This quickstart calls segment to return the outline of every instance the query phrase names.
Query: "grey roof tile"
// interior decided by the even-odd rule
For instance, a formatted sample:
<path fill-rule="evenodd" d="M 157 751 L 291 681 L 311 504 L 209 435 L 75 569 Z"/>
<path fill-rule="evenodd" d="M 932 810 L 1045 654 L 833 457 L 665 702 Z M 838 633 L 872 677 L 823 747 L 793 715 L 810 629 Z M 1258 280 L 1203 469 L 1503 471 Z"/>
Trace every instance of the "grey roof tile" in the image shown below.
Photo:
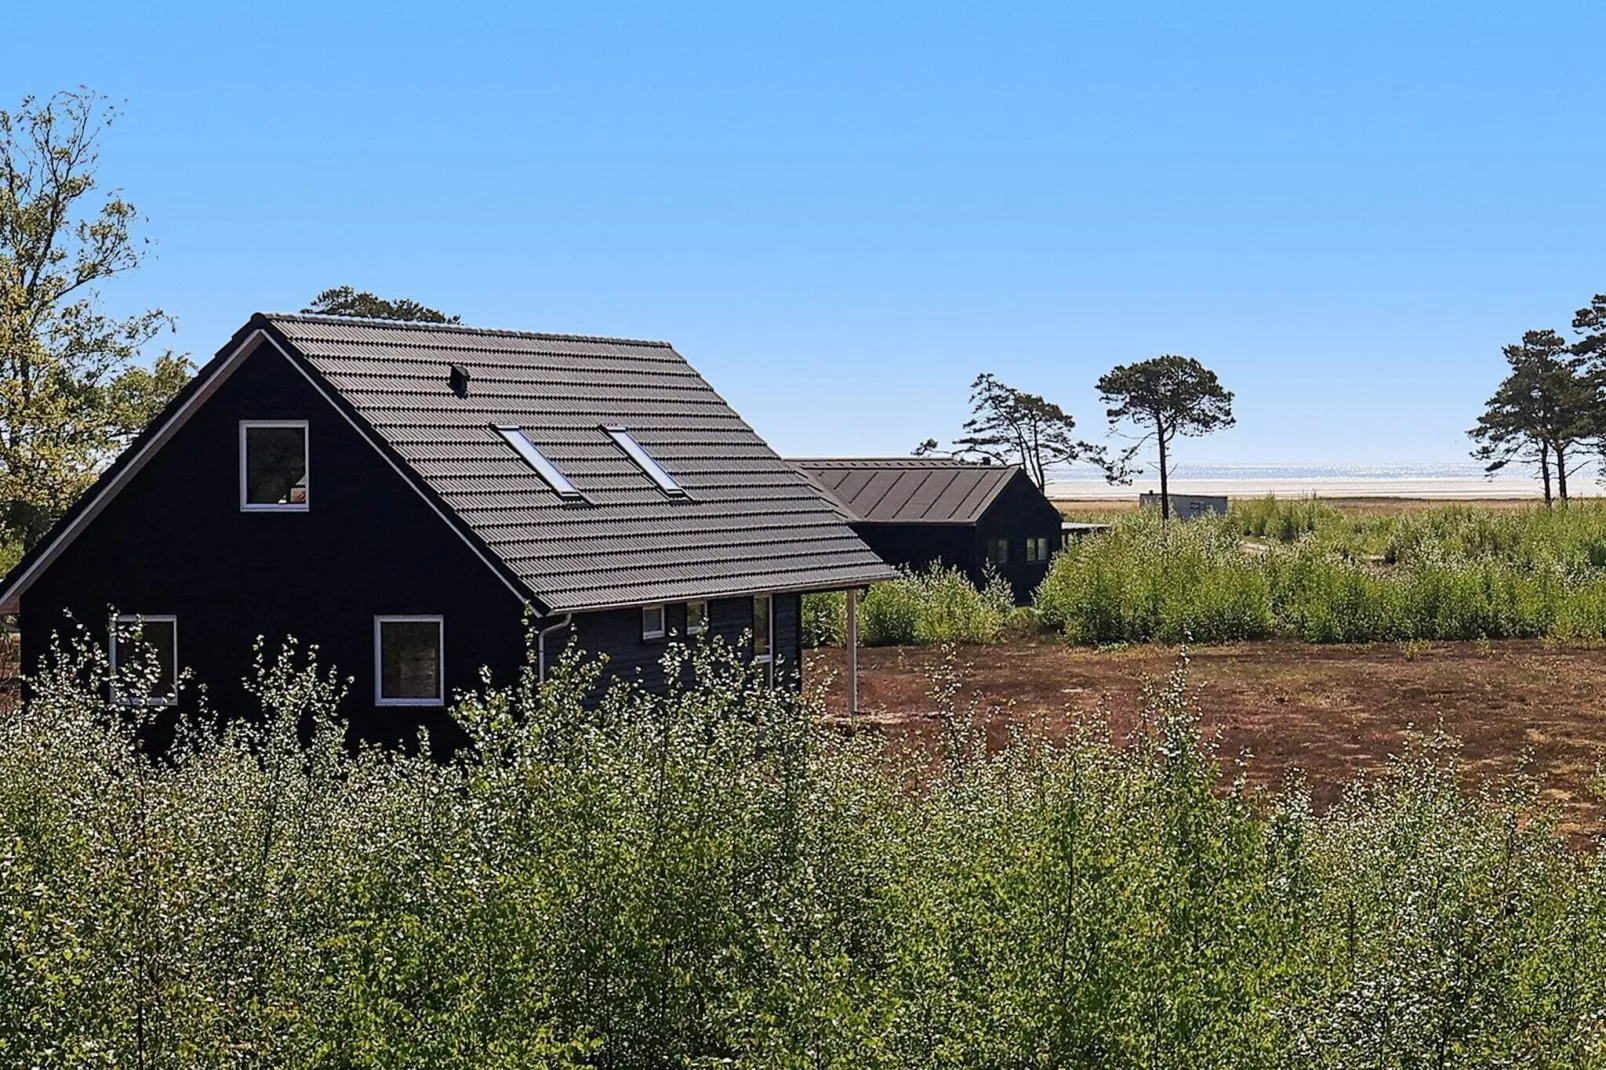
<path fill-rule="evenodd" d="M 814 482 L 780 459 L 673 348 L 664 343 L 269 313 L 263 318 L 415 472 L 455 515 L 546 607 L 558 612 L 780 590 L 832 589 L 875 582 L 895 575 L 845 524 L 843 511 Z M 516 425 L 569 477 L 588 503 L 563 502 L 492 430 L 494 424 Z M 668 498 L 600 428 L 622 424 L 687 491 L 686 499 Z M 467 398 L 451 393 L 446 377 L 453 362 L 471 373 Z"/>

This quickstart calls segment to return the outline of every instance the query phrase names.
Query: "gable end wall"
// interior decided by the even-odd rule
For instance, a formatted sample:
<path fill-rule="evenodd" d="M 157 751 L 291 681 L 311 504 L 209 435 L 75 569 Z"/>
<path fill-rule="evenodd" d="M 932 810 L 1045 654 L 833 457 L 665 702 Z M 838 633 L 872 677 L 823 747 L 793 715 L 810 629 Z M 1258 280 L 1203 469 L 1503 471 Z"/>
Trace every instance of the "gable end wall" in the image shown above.
<path fill-rule="evenodd" d="M 374 706 L 373 616 L 380 613 L 445 615 L 446 690 L 477 687 L 479 664 L 489 664 L 499 679 L 509 680 L 524 658 L 523 603 L 287 359 L 268 345 L 254 351 L 26 591 L 21 602 L 24 665 L 38 665 L 69 611 L 99 643 L 106 640 L 108 606 L 125 613 L 177 614 L 180 661 L 207 683 L 210 706 L 222 714 L 251 709 L 240 681 L 249 672 L 254 638 L 261 634 L 273 650 L 289 635 L 319 647 L 319 661 L 354 679 L 344 708 L 361 736 L 384 740 L 418 723 L 445 726 L 440 711 Z M 309 512 L 248 514 L 239 509 L 239 420 L 302 419 L 309 421 Z M 180 705 L 193 708 L 197 697 L 192 689 Z"/>

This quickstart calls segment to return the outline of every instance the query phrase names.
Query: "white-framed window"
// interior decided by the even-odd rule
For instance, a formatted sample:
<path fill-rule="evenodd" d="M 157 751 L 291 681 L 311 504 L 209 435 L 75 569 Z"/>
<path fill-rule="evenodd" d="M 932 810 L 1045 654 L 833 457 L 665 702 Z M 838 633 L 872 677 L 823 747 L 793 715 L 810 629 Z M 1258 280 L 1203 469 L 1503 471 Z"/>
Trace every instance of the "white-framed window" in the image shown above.
<path fill-rule="evenodd" d="M 642 625 L 641 632 L 643 640 L 652 640 L 665 638 L 666 630 L 666 620 L 665 605 L 646 605 L 642 609 Z"/>
<path fill-rule="evenodd" d="M 309 508 L 309 445 L 308 422 L 304 420 L 246 420 L 239 423 L 240 506 L 242 511 L 261 511 L 306 512 Z"/>
<path fill-rule="evenodd" d="M 770 595 L 756 595 L 753 600 L 753 663 L 764 666 L 765 682 L 773 685 L 774 677 L 774 625 L 773 600 Z"/>
<path fill-rule="evenodd" d="M 1037 563 L 1043 563 L 1049 561 L 1051 556 L 1050 539 L 1046 537 L 1027 537 L 1025 556 L 1026 562 Z"/>
<path fill-rule="evenodd" d="M 443 670 L 444 666 L 444 618 L 439 615 L 387 615 L 375 617 L 375 670 L 376 704 L 383 706 L 444 706 Z"/>
<path fill-rule="evenodd" d="M 986 555 L 989 562 L 997 566 L 1003 566 L 1009 563 L 1010 553 L 1010 544 L 1007 538 L 995 538 L 987 538 L 986 545 Z"/>
<path fill-rule="evenodd" d="M 704 634 L 707 630 L 709 617 L 709 606 L 707 600 L 694 600 L 686 604 L 686 635 L 693 636 Z"/>
<path fill-rule="evenodd" d="M 168 707 L 176 705 L 178 669 L 177 652 L 177 618 L 173 615 L 148 615 L 126 614 L 116 616 L 111 631 L 109 650 L 112 673 L 112 699 L 120 704 Z M 148 667 L 154 671 L 147 694 L 121 694 L 116 681 L 119 669 L 135 665 L 142 673 Z"/>

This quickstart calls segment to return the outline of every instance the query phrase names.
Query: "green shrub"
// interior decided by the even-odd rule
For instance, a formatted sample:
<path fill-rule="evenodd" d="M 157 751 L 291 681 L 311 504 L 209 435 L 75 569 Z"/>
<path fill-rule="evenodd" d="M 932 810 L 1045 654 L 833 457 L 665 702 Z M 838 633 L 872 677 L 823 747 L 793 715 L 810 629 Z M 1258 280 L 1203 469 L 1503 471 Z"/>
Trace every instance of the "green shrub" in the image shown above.
<path fill-rule="evenodd" d="M 1291 542 L 1303 535 L 1343 521 L 1343 514 L 1334 507 L 1316 498 L 1289 500 L 1268 495 L 1261 498 L 1231 502 L 1229 513 L 1234 528 L 1245 535 Z"/>
<path fill-rule="evenodd" d="M 1297 786 L 1279 797 L 1218 788 L 1222 773 L 1199 737 L 1179 675 L 1158 691 L 1143 732 L 1118 745 L 1102 734 L 1020 735 L 992 753 L 937 681 L 941 760 L 831 729 L 797 696 L 761 687 L 735 653 L 714 640 L 691 655 L 697 686 L 657 698 L 622 685 L 587 705 L 594 670 L 569 653 L 552 682 L 473 697 L 455 712 L 475 743 L 452 760 L 341 746 L 337 679 L 291 652 L 261 667 L 262 720 L 218 735 L 185 727 L 166 761 L 141 754 L 128 711 L 104 706 L 105 659 L 88 650 L 37 681 L 37 700 L 0 720 L 0 1065 L 23 1067 L 720 1067 L 1107 1066 L 1120 1067 L 1597 1066 L 1606 1055 L 1606 872 L 1597 853 L 1567 851 L 1525 787 L 1464 794 L 1454 749 L 1430 739 L 1319 817 Z"/>
<path fill-rule="evenodd" d="M 863 601 L 864 641 L 869 645 L 953 643 L 989 643 L 998 640 L 1006 617 L 997 603 L 996 595 L 978 589 L 957 569 L 935 566 L 923 571 L 906 572 L 900 579 L 872 586 Z"/>
<path fill-rule="evenodd" d="M 1035 599 L 1043 620 L 1074 642 L 1229 640 L 1285 635 L 1317 642 L 1540 637 L 1599 638 L 1606 631 L 1606 506 L 1591 502 L 1560 509 L 1481 510 L 1459 507 L 1353 520 L 1318 502 L 1286 503 L 1265 499 L 1236 505 L 1230 515 L 1163 526 L 1151 514 L 1122 517 L 1112 531 L 1069 546 L 1056 560 Z"/>
<path fill-rule="evenodd" d="M 1048 575 L 1036 593 L 1035 602 L 1045 624 L 1058 629 L 1074 642 L 1094 643 L 1158 640 L 1222 641 L 1265 637 L 1272 630 L 1271 593 L 1265 573 L 1259 562 L 1242 551 L 1236 529 L 1224 521 L 1208 519 L 1162 525 L 1158 517 L 1145 512 L 1125 519 L 1110 531 L 1075 541 L 1053 559 Z"/>
<path fill-rule="evenodd" d="M 955 643 L 986 644 L 1037 633 L 1037 614 L 1015 606 L 1009 582 L 989 566 L 984 586 L 978 590 L 958 569 L 934 565 L 924 570 L 906 570 L 899 579 L 872 586 L 859 602 L 861 642 L 870 646 Z M 846 637 L 845 595 L 835 594 L 805 596 L 803 614 L 805 643 L 812 646 L 841 645 Z"/>
<path fill-rule="evenodd" d="M 923 593 L 917 581 L 910 575 L 897 580 L 878 584 L 870 588 L 860 602 L 860 640 L 867 645 L 905 645 L 917 642 L 918 623 L 921 611 L 920 600 Z"/>
<path fill-rule="evenodd" d="M 801 627 L 804 646 L 808 648 L 844 645 L 846 634 L 846 596 L 844 592 L 823 592 L 806 594 L 802 597 L 801 618 Z"/>

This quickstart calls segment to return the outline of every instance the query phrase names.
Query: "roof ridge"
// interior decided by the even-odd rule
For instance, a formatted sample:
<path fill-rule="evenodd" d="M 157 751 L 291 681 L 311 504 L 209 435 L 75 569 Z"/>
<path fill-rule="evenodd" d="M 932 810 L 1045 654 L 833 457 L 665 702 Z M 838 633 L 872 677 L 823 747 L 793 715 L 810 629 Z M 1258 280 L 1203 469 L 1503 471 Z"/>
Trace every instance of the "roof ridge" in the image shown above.
<path fill-rule="evenodd" d="M 982 462 L 974 462 L 950 458 L 901 457 L 826 457 L 822 458 L 788 457 L 787 463 L 798 466 L 834 467 L 861 466 L 919 468 L 952 468 L 1001 472 L 1022 468 L 1020 464 L 993 464 Z"/>
<path fill-rule="evenodd" d="M 460 324 L 321 314 L 261 311 L 255 314 L 268 321 L 302 322 L 344 326 L 429 331 L 439 331 L 497 337 L 516 337 L 543 340 L 609 343 L 672 349 L 672 343 L 666 341 L 607 336 L 528 331 L 483 327 Z"/>

